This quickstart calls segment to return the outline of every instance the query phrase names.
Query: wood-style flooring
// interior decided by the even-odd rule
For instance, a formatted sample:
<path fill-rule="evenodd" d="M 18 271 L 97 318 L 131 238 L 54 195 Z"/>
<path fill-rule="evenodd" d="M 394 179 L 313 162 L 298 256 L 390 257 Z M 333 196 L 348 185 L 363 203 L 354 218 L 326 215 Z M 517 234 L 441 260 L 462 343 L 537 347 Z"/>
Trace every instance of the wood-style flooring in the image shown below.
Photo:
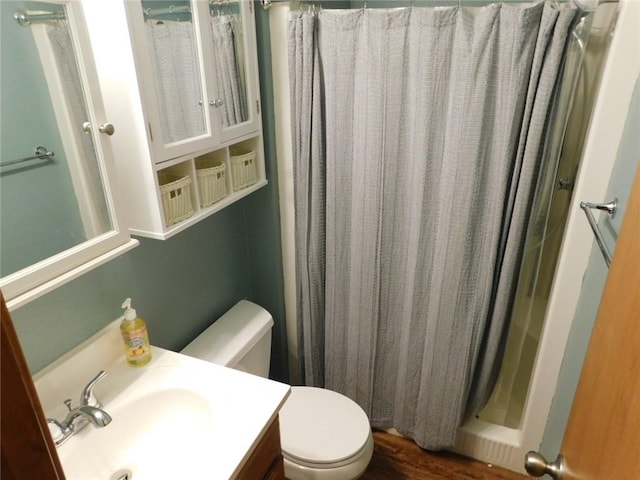
<path fill-rule="evenodd" d="M 383 432 L 374 431 L 374 439 L 375 445 L 372 459 L 366 471 L 360 480 L 523 480 L 529 477 L 448 452 L 432 452 L 426 451 L 417 446 L 411 439 L 404 438 Z"/>

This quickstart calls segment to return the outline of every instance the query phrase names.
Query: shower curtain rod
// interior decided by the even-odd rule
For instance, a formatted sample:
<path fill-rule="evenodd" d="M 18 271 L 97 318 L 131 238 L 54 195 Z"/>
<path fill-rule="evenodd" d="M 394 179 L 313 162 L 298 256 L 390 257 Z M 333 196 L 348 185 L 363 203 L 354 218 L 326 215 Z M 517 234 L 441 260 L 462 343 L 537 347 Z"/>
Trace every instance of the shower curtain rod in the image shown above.
<path fill-rule="evenodd" d="M 161 17 L 166 15 L 187 13 L 191 13 L 191 8 L 187 5 L 178 6 L 173 5 L 163 8 L 147 8 L 143 9 L 144 16 L 145 20 Z"/>
<path fill-rule="evenodd" d="M 159 8 L 145 8 L 143 11 L 145 20 L 154 19 L 162 19 L 165 15 L 192 13 L 190 5 L 170 5 L 169 7 Z M 236 4 L 238 0 L 209 0 L 209 8 L 218 8 Z"/>
<path fill-rule="evenodd" d="M 260 0 L 261 5 L 264 10 L 268 10 L 272 5 L 274 3 L 285 3 L 291 0 Z M 610 3 L 618 3 L 620 0 L 596 0 L 598 5 Z M 580 0 L 572 0 L 576 3 L 580 3 Z M 309 3 L 315 3 L 314 1 Z M 572 1 L 568 0 L 566 1 Z M 366 5 L 366 0 L 365 3 Z"/>

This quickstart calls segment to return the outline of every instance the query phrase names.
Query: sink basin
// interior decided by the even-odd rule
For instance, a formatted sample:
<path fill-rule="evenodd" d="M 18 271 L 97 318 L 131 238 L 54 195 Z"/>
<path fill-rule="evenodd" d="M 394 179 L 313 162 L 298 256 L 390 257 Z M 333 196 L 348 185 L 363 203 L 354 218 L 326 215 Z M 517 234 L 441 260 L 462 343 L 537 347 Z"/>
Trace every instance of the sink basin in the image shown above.
<path fill-rule="evenodd" d="M 67 478 L 88 479 L 117 479 L 127 472 L 131 480 L 174 478 L 199 478 L 200 474 L 210 469 L 212 458 L 210 446 L 213 442 L 215 424 L 210 406 L 206 399 L 200 395 L 186 389 L 169 389 L 152 393 L 131 401 L 115 403 L 107 409 L 114 420 L 106 427 L 98 429 L 86 427 L 58 450 Z"/>
<path fill-rule="evenodd" d="M 159 348 L 153 346 L 153 359 L 147 366 L 135 368 L 127 365 L 122 354 L 119 332 L 115 330 L 102 336 L 109 340 L 107 347 L 97 342 L 89 342 L 76 353 L 71 354 L 38 374 L 35 382 L 46 417 L 63 419 L 67 411 L 61 400 L 72 397 L 74 406 L 83 387 L 98 371 L 105 370 L 108 375 L 95 386 L 94 393 L 113 420 L 103 428 L 87 426 L 68 439 L 57 451 L 67 480 L 155 480 L 175 478 L 234 479 L 287 397 L 289 386 Z"/>

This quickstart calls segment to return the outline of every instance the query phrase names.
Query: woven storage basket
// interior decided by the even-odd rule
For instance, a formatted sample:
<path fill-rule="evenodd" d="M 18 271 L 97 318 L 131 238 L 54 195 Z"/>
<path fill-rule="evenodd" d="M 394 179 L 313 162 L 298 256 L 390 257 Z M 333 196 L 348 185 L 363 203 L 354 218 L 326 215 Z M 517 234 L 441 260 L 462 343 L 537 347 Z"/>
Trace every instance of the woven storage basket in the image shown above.
<path fill-rule="evenodd" d="M 191 184 L 192 182 L 191 177 L 165 173 L 158 173 L 158 177 L 162 202 L 165 218 L 165 225 L 169 226 L 190 217 L 193 213 L 193 209 L 191 199 Z"/>
<path fill-rule="evenodd" d="M 235 191 L 240 190 L 256 183 L 257 179 L 256 164 L 256 152 L 253 150 L 249 150 L 239 147 L 230 147 L 230 155 L 233 177 L 233 187 Z"/>
<path fill-rule="evenodd" d="M 210 156 L 196 157 L 196 171 L 198 186 L 200 202 L 201 207 L 206 207 L 215 203 L 226 196 L 227 192 L 226 187 L 226 167 L 223 161 L 217 159 Z"/>

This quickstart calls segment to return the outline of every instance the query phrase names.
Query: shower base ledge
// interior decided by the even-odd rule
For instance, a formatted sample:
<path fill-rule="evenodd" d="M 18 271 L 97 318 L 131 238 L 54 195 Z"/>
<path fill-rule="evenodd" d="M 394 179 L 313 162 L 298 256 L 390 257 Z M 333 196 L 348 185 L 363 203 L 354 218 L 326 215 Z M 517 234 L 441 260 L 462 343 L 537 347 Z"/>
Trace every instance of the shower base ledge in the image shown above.
<path fill-rule="evenodd" d="M 458 453 L 489 464 L 493 464 L 516 472 L 525 473 L 524 466 L 524 456 L 530 448 L 522 446 L 522 432 L 523 431 L 474 419 L 464 424 L 458 431 L 458 438 L 455 446 L 452 450 Z"/>

